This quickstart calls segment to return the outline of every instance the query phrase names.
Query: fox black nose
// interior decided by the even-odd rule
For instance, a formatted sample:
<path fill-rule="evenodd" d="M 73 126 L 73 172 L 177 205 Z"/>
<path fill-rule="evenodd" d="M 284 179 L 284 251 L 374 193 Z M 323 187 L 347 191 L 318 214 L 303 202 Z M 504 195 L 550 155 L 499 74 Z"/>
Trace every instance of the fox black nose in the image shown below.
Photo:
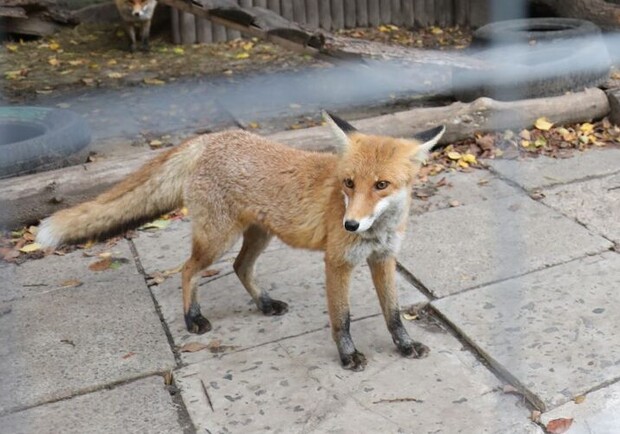
<path fill-rule="evenodd" d="M 141 16 L 140 15 L 140 12 L 136 12 L 138 11 L 134 12 L 133 11 L 133 15 L 137 17 Z"/>
<path fill-rule="evenodd" d="M 358 222 L 354 220 L 347 220 L 344 222 L 344 226 L 347 231 L 355 232 L 359 227 L 359 222 Z"/>

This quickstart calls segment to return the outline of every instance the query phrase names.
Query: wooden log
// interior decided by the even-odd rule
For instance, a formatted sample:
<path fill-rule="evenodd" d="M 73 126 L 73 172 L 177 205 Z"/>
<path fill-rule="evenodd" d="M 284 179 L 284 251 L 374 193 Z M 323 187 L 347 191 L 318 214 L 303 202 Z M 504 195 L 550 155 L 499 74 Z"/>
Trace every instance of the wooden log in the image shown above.
<path fill-rule="evenodd" d="M 227 41 L 227 38 L 226 27 L 217 24 L 213 24 L 212 27 L 212 38 L 213 42 L 223 42 Z"/>
<path fill-rule="evenodd" d="M 305 0 L 306 8 L 306 24 L 311 28 L 315 29 L 319 27 L 320 19 L 319 0 Z"/>
<path fill-rule="evenodd" d="M 213 35 L 212 24 L 209 20 L 197 18 L 196 23 L 196 41 L 199 43 L 209 43 L 213 42 Z"/>
<path fill-rule="evenodd" d="M 426 11 L 425 6 L 425 0 L 414 0 L 414 11 L 415 25 L 418 27 L 426 27 L 428 24 Z"/>
<path fill-rule="evenodd" d="M 620 126 L 620 88 L 613 88 L 606 91 L 610 105 L 610 110 L 609 119 L 614 125 Z"/>
<path fill-rule="evenodd" d="M 306 22 L 306 17 L 305 0 L 291 0 L 293 5 L 293 20 L 298 23 L 303 24 L 307 23 Z"/>
<path fill-rule="evenodd" d="M 356 0 L 356 26 L 361 27 L 366 27 L 369 25 L 368 14 L 368 0 Z"/>
<path fill-rule="evenodd" d="M 237 30 L 228 28 L 226 28 L 226 36 L 227 36 L 226 40 L 230 41 L 231 40 L 237 39 L 241 37 L 241 33 Z"/>
<path fill-rule="evenodd" d="M 435 1 L 437 0 L 425 0 L 425 9 L 427 21 L 426 26 L 431 26 L 435 25 L 436 22 L 435 17 Z"/>
<path fill-rule="evenodd" d="M 454 19 L 455 25 L 461 27 L 465 27 L 469 25 L 469 0 L 454 0 L 454 13 L 455 17 Z"/>
<path fill-rule="evenodd" d="M 356 27 L 357 20 L 356 11 L 356 0 L 344 0 L 344 28 L 352 28 Z"/>
<path fill-rule="evenodd" d="M 439 124 L 446 124 L 447 131 L 439 143 L 449 143 L 470 137 L 477 132 L 515 130 L 532 127 L 538 117 L 545 116 L 557 125 L 601 119 L 610 112 L 609 102 L 604 92 L 599 89 L 587 89 L 586 91 L 554 97 L 507 102 L 500 102 L 487 98 L 481 98 L 469 104 L 455 103 L 446 107 L 422 108 L 351 122 L 363 132 L 409 138 L 418 132 Z M 155 156 L 158 152 L 151 151 L 134 156 L 114 159 L 25 176 L 0 180 L 0 228 L 15 228 L 30 224 L 60 209 L 91 199 L 137 169 Z M 326 126 L 300 130 L 292 130 L 271 135 L 270 139 L 301 149 L 316 151 L 334 151 L 334 142 L 332 134 Z"/>
<path fill-rule="evenodd" d="M 332 29 L 340 29 L 344 28 L 344 5 L 342 0 L 332 0 L 331 4 L 332 22 Z"/>
<path fill-rule="evenodd" d="M 171 37 L 173 44 L 178 45 L 181 43 L 180 28 L 179 21 L 181 12 L 175 8 L 171 8 Z"/>
<path fill-rule="evenodd" d="M 469 0 L 469 23 L 472 27 L 476 28 L 481 26 L 487 23 L 489 18 L 489 5 L 487 0 Z"/>
<path fill-rule="evenodd" d="M 404 17 L 402 13 L 401 4 L 401 0 L 391 0 L 391 19 L 390 23 L 395 25 L 397 26 L 401 26 L 404 22 Z"/>
<path fill-rule="evenodd" d="M 267 8 L 267 0 L 253 0 L 253 5 L 254 7 L 258 7 Z"/>
<path fill-rule="evenodd" d="M 189 13 L 185 13 L 181 13 L 179 22 L 180 26 L 181 43 L 184 45 L 190 45 L 196 43 L 196 29 L 195 24 L 197 17 Z"/>
<path fill-rule="evenodd" d="M 282 0 L 281 5 L 281 15 L 286 19 L 290 21 L 294 21 L 294 13 L 293 4 L 291 0 Z"/>
<path fill-rule="evenodd" d="M 435 12 L 434 12 L 436 24 L 441 27 L 446 27 L 450 25 L 451 19 L 452 4 L 451 0 L 436 0 L 435 3 Z"/>
<path fill-rule="evenodd" d="M 402 12 L 402 25 L 410 28 L 415 25 L 414 4 L 413 0 L 402 0 L 401 8 Z"/>
<path fill-rule="evenodd" d="M 319 17 L 320 15 L 319 23 L 321 28 L 329 31 L 332 29 L 331 10 L 331 0 L 319 0 Z"/>
<path fill-rule="evenodd" d="M 370 26 L 375 27 L 381 24 L 380 1 L 381 0 L 368 0 L 368 22 Z"/>
<path fill-rule="evenodd" d="M 379 4 L 380 6 L 380 16 L 381 24 L 387 24 L 391 23 L 391 4 L 392 0 L 380 0 Z"/>
<path fill-rule="evenodd" d="M 278 14 L 281 14 L 281 9 L 280 0 L 268 0 L 267 7 L 270 10 Z"/>

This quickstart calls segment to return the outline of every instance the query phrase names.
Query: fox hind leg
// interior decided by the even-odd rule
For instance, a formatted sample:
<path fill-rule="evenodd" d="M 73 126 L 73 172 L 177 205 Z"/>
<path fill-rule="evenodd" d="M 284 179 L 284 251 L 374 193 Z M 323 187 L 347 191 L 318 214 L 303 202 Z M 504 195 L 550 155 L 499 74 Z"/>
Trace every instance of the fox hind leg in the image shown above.
<path fill-rule="evenodd" d="M 233 267 L 238 277 L 245 288 L 252 297 L 259 309 L 266 315 L 282 315 L 288 311 L 288 304 L 282 301 L 272 299 L 267 292 L 257 287 L 254 280 L 254 268 L 256 260 L 264 250 L 273 236 L 258 226 L 252 225 L 245 230 L 243 236 L 243 244 L 240 252 L 235 260 Z"/>
<path fill-rule="evenodd" d="M 213 263 L 234 241 L 239 232 L 233 231 L 228 232 L 212 230 L 210 234 L 194 231 L 192 242 L 192 253 L 190 259 L 185 262 L 182 271 L 182 280 L 183 302 L 184 317 L 188 331 L 193 333 L 202 334 L 210 331 L 212 327 L 209 321 L 201 313 L 200 306 L 196 299 L 197 284 L 200 277 L 199 273 Z"/>
<path fill-rule="evenodd" d="M 143 22 L 141 28 L 141 50 L 147 53 L 150 49 L 149 40 L 150 34 L 151 20 L 148 20 Z"/>

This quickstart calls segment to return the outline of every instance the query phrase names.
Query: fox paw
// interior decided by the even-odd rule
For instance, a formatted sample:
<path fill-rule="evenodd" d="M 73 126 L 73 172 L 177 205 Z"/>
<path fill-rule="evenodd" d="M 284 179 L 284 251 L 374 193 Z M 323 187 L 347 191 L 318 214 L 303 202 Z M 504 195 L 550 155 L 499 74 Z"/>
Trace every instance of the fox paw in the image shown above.
<path fill-rule="evenodd" d="M 350 370 L 358 372 L 363 371 L 367 364 L 367 360 L 363 353 L 356 350 L 353 353 L 345 355 L 341 355 L 341 361 L 344 369 Z"/>
<path fill-rule="evenodd" d="M 258 307 L 265 315 L 270 316 L 279 316 L 285 314 L 288 310 L 288 304 L 282 301 L 272 299 L 268 298 L 262 298 L 260 302 Z"/>
<path fill-rule="evenodd" d="M 414 358 L 418 359 L 427 357 L 431 350 L 425 345 L 419 342 L 411 342 L 410 344 L 401 346 L 398 347 L 399 352 L 404 356 L 408 358 Z"/>
<path fill-rule="evenodd" d="M 193 316 L 189 314 L 185 315 L 185 319 L 187 330 L 191 333 L 199 334 L 203 334 L 211 330 L 212 326 L 210 322 L 205 317 L 200 314 Z"/>

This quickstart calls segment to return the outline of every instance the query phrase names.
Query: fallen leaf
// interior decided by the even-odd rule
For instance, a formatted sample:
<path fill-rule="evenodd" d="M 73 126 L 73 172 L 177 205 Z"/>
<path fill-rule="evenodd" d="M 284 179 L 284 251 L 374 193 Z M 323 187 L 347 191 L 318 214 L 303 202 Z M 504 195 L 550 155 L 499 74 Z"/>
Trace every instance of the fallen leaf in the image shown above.
<path fill-rule="evenodd" d="M 18 46 L 14 44 L 7 44 L 6 47 L 8 51 L 13 52 L 17 52 L 18 50 Z"/>
<path fill-rule="evenodd" d="M 583 123 L 579 128 L 579 130 L 587 134 L 588 133 L 589 133 L 594 129 L 594 125 L 590 123 Z"/>
<path fill-rule="evenodd" d="M 130 352 L 122 356 L 122 359 L 127 359 L 135 355 L 135 353 L 134 352 Z"/>
<path fill-rule="evenodd" d="M 185 53 L 184 49 L 181 47 L 180 47 L 177 46 L 172 49 L 172 52 L 176 54 L 181 55 Z"/>
<path fill-rule="evenodd" d="M 60 61 L 54 56 L 48 58 L 48 64 L 52 65 L 50 66 L 56 67 L 60 65 Z"/>
<path fill-rule="evenodd" d="M 579 396 L 575 396 L 573 400 L 575 403 L 576 404 L 580 404 L 584 402 L 586 398 L 586 396 L 584 395 L 577 395 Z"/>
<path fill-rule="evenodd" d="M 558 418 L 560 419 L 555 419 L 548 422 L 546 426 L 546 429 L 549 434 L 560 434 L 564 433 L 569 429 L 573 422 L 573 418 Z"/>
<path fill-rule="evenodd" d="M 83 284 L 82 282 L 76 279 L 68 279 L 70 280 L 66 280 L 60 283 L 60 287 L 65 288 L 79 287 L 80 286 Z"/>
<path fill-rule="evenodd" d="M 521 392 L 513 386 L 509 384 L 505 384 L 502 389 L 503 393 L 512 394 L 521 394 Z"/>
<path fill-rule="evenodd" d="M 242 52 L 244 53 L 240 53 L 235 56 L 236 59 L 245 59 L 250 57 L 250 54 L 246 52 Z"/>
<path fill-rule="evenodd" d="M 163 277 L 167 277 L 178 273 L 182 271 L 184 264 L 182 264 L 172 269 L 166 270 L 162 272 Z"/>
<path fill-rule="evenodd" d="M 418 317 L 418 315 L 416 314 L 412 314 L 408 312 L 404 312 L 403 311 L 402 316 L 405 320 L 412 321 L 417 319 Z"/>
<path fill-rule="evenodd" d="M 58 51 L 60 49 L 60 45 L 57 42 L 53 41 L 48 45 L 49 50 Z"/>
<path fill-rule="evenodd" d="M 107 77 L 113 79 L 119 79 L 125 76 L 126 74 L 118 72 L 111 72 L 107 74 Z"/>
<path fill-rule="evenodd" d="M 204 277 L 211 277 L 216 275 L 219 274 L 220 270 L 214 269 L 208 269 L 202 273 L 201 276 Z"/>
<path fill-rule="evenodd" d="M 532 410 L 530 417 L 533 422 L 539 422 L 542 413 L 540 411 L 536 410 Z"/>
<path fill-rule="evenodd" d="M 88 268 L 92 271 L 93 271 L 97 272 L 106 270 L 110 268 L 113 262 L 112 258 L 108 257 L 90 264 Z"/>
<path fill-rule="evenodd" d="M 153 229 L 157 229 L 159 230 L 164 229 L 170 224 L 169 220 L 162 219 L 158 219 L 151 222 L 145 224 L 138 229 L 142 230 Z"/>
<path fill-rule="evenodd" d="M 470 164 L 477 164 L 476 156 L 470 153 L 467 153 L 462 156 L 462 160 Z"/>
<path fill-rule="evenodd" d="M 19 250 L 20 252 L 25 253 L 30 253 L 41 249 L 42 247 L 40 244 L 36 243 L 32 243 L 19 248 Z"/>
<path fill-rule="evenodd" d="M 180 352 L 189 352 L 191 353 L 196 352 L 209 348 L 209 345 L 203 343 L 197 342 L 188 342 L 179 348 Z"/>
<path fill-rule="evenodd" d="M 551 129 L 552 128 L 554 124 L 551 122 L 545 117 L 540 117 L 535 121 L 534 126 L 538 129 L 543 131 L 547 131 Z"/>
<path fill-rule="evenodd" d="M 461 205 L 459 201 L 457 200 L 452 200 L 449 202 L 449 206 L 452 207 L 457 207 Z"/>
<path fill-rule="evenodd" d="M 151 85 L 164 85 L 165 83 L 165 81 L 157 79 L 151 78 L 146 78 L 142 81 L 146 84 Z"/>
<path fill-rule="evenodd" d="M 447 153 L 448 158 L 452 160 L 458 160 L 461 158 L 461 154 L 458 152 L 456 151 L 452 151 Z"/>

